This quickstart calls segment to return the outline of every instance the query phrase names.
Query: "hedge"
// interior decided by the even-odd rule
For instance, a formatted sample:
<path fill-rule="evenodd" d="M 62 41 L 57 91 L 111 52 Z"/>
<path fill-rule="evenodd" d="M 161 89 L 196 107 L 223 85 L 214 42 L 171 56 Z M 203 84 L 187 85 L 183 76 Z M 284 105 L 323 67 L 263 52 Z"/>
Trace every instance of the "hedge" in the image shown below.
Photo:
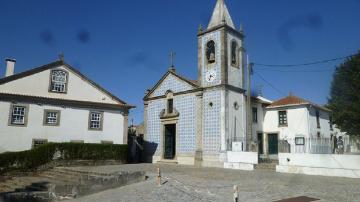
<path fill-rule="evenodd" d="M 115 160 L 119 161 L 126 162 L 127 156 L 127 145 L 103 144 L 93 144 L 71 143 L 47 143 L 49 144 L 42 145 L 30 150 L 18 152 L 7 152 L 0 155 L 0 174 L 10 170 L 19 170 L 23 171 L 34 170 L 43 165 L 47 164 L 54 160 Z"/>

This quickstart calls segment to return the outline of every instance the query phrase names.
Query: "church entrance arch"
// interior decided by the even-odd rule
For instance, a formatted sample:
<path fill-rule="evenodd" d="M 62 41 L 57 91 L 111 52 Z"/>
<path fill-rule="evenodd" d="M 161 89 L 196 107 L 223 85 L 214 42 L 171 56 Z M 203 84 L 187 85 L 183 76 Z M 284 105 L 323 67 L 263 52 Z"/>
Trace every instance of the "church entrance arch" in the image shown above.
<path fill-rule="evenodd" d="M 165 125 L 164 126 L 164 147 L 164 159 L 171 160 L 172 160 L 175 158 L 176 154 L 176 124 L 167 124 Z"/>

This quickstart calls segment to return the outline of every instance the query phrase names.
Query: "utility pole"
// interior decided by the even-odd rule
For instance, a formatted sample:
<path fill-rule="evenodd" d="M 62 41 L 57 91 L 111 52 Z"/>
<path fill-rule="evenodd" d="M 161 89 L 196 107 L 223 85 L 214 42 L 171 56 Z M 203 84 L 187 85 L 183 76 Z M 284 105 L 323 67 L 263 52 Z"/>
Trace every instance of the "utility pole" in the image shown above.
<path fill-rule="evenodd" d="M 251 77 L 252 73 L 253 63 L 250 63 L 249 56 L 247 56 L 247 96 L 247 103 L 246 107 L 247 115 L 247 132 L 246 139 L 247 151 L 250 151 L 251 149 L 251 145 L 253 141 L 252 128 L 252 116 L 251 97 Z"/>

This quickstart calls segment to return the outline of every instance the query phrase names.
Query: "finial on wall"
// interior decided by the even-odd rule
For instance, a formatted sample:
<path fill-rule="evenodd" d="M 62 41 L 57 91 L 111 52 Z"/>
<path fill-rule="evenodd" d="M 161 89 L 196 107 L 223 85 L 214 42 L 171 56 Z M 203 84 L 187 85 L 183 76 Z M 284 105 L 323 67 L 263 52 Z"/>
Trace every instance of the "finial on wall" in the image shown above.
<path fill-rule="evenodd" d="M 242 33 L 244 32 L 243 25 L 241 22 L 239 30 L 241 34 Z"/>
<path fill-rule="evenodd" d="M 199 34 L 203 32 L 203 29 L 202 24 L 199 24 L 198 32 Z"/>

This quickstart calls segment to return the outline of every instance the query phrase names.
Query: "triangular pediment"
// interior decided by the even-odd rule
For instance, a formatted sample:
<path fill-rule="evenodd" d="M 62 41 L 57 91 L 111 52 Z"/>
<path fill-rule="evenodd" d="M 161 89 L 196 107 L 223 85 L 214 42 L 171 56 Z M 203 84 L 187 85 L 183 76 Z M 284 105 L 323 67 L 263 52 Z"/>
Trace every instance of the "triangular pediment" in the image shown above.
<path fill-rule="evenodd" d="M 193 81 L 186 79 L 185 78 L 178 75 L 174 72 L 172 71 L 168 71 L 147 94 L 144 99 L 155 97 L 163 96 L 169 91 L 176 93 L 193 90 L 194 89 L 198 88 L 197 84 Z"/>
<path fill-rule="evenodd" d="M 122 105 L 127 105 L 126 103 L 110 93 L 90 79 L 71 66 L 61 61 L 57 61 L 52 63 L 4 78 L 0 80 L 0 93 L 29 96 L 40 97 L 54 99 L 58 99 L 90 102 L 107 104 Z M 58 93 L 50 91 L 51 74 L 52 70 L 62 70 L 67 73 L 67 89 L 65 93 Z"/>

